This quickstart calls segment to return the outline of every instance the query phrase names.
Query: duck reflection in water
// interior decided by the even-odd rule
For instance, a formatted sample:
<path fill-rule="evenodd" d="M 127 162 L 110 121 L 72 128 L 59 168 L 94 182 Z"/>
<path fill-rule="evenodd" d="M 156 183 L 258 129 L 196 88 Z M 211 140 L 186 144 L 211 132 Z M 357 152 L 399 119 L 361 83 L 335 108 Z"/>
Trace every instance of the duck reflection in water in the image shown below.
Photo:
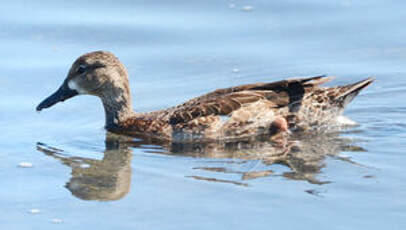
<path fill-rule="evenodd" d="M 196 161 L 195 171 L 197 175 L 186 175 L 186 177 L 213 182 L 230 183 L 235 185 L 248 186 L 248 181 L 259 177 L 278 176 L 293 180 L 303 180 L 313 184 L 321 185 L 330 182 L 317 179 L 321 171 L 326 165 L 325 158 L 330 157 L 357 165 L 348 158 L 340 156 L 341 151 L 361 152 L 365 150 L 355 145 L 352 140 L 339 137 L 339 134 L 305 134 L 288 139 L 282 139 L 271 141 L 266 138 L 259 138 L 236 142 L 196 143 L 176 143 L 157 141 L 158 140 L 132 138 L 108 133 L 106 136 L 104 156 L 102 160 L 66 155 L 63 150 L 48 146 L 42 143 L 37 143 L 37 149 L 47 155 L 59 160 L 64 164 L 72 168 L 71 177 L 65 187 L 70 190 L 73 195 L 83 200 L 117 200 L 122 198 L 130 191 L 132 148 L 140 148 L 156 154 L 187 156 L 202 159 L 204 161 Z M 276 165 L 283 165 L 289 170 L 275 173 L 270 169 Z M 241 179 L 233 180 L 223 179 L 223 175 L 238 174 Z M 201 172 L 209 172 L 216 173 L 215 177 L 200 176 Z"/>
<path fill-rule="evenodd" d="M 214 159 L 224 159 L 224 163 L 225 167 L 212 167 L 208 164 L 218 164 L 218 161 L 205 161 L 206 165 L 202 167 L 196 167 L 193 169 L 224 173 L 232 173 L 241 175 L 241 181 L 229 181 L 216 178 L 210 178 L 199 176 L 189 176 L 196 179 L 220 182 L 232 183 L 238 185 L 248 186 L 248 183 L 240 182 L 261 177 L 272 176 L 282 176 L 285 178 L 295 180 L 303 180 L 313 184 L 317 184 L 322 185 L 330 182 L 317 179 L 317 176 L 326 165 L 324 158 L 329 157 L 356 165 L 361 166 L 360 164 L 352 161 L 348 158 L 340 156 L 340 152 L 344 151 L 357 152 L 364 152 L 367 150 L 355 145 L 351 139 L 341 138 L 338 133 L 329 133 L 319 134 L 304 133 L 289 137 L 289 140 L 285 139 L 274 139 L 270 142 L 266 137 L 260 137 L 254 140 L 241 141 L 237 142 L 196 144 L 197 143 L 183 144 L 171 143 L 170 150 L 165 154 L 175 154 Z M 274 165 L 279 165 L 287 167 L 288 171 L 276 173 L 270 169 Z"/>
<path fill-rule="evenodd" d="M 103 159 L 99 160 L 89 158 L 72 156 L 65 154 L 63 150 L 48 146 L 42 143 L 37 143 L 37 150 L 42 152 L 47 155 L 57 159 L 65 165 L 69 166 L 72 170 L 70 179 L 65 186 L 76 197 L 85 200 L 99 200 L 103 201 L 112 200 L 117 200 L 122 198 L 129 192 L 131 179 L 131 168 L 132 150 L 127 147 L 120 146 L 120 142 L 106 137 L 105 148 Z"/>

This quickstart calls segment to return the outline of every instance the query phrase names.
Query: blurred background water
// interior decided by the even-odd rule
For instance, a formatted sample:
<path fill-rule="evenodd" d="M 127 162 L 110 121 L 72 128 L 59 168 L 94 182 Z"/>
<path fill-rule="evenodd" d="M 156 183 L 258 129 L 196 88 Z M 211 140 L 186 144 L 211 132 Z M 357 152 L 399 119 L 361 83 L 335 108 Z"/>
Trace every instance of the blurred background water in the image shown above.
<path fill-rule="evenodd" d="M 405 3 L 401 1 L 312 0 L 306 1 L 223 0 L 189 1 L 45 1 L 4 1 L 0 10 L 0 128 L 0 186 L 0 229 L 113 229 L 210 229 L 265 229 L 278 227 L 288 229 L 404 229 L 406 222 L 405 152 L 406 148 L 406 107 L 403 99 L 406 95 L 406 56 Z M 136 111 L 148 111 L 171 106 L 214 89 L 247 83 L 279 80 L 286 77 L 326 74 L 340 76 L 332 84 L 349 83 L 372 75 L 377 81 L 351 103 L 345 114 L 361 125 L 343 133 L 325 137 L 309 137 L 288 152 L 275 153 L 272 146 L 246 147 L 239 151 L 207 146 L 165 146 L 136 140 L 132 145 L 110 140 L 104 129 L 104 111 L 98 99 L 90 96 L 77 97 L 41 113 L 35 113 L 35 106 L 61 84 L 72 62 L 81 54 L 96 50 L 109 50 L 116 54 L 128 68 Z M 261 157 L 261 151 L 269 154 Z"/>

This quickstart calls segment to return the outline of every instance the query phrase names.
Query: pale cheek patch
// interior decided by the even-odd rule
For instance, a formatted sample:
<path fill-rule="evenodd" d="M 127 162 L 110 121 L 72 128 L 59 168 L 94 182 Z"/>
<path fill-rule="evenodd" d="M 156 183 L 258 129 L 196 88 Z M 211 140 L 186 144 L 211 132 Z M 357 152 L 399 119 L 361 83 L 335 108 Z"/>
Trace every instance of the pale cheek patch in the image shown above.
<path fill-rule="evenodd" d="M 68 83 L 68 87 L 72 90 L 74 90 L 78 92 L 80 94 L 87 94 L 87 91 L 82 88 L 79 86 L 78 85 L 75 81 L 71 80 Z"/>

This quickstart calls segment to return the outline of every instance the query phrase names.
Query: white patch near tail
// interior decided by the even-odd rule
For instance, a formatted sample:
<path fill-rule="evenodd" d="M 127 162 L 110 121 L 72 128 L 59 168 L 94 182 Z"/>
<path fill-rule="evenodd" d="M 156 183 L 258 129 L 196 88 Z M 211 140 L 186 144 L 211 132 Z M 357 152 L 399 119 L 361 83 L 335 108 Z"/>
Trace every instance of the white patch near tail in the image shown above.
<path fill-rule="evenodd" d="M 358 124 L 354 121 L 344 116 L 340 115 L 341 116 L 338 116 L 336 120 L 338 125 L 347 126 L 354 126 Z"/>

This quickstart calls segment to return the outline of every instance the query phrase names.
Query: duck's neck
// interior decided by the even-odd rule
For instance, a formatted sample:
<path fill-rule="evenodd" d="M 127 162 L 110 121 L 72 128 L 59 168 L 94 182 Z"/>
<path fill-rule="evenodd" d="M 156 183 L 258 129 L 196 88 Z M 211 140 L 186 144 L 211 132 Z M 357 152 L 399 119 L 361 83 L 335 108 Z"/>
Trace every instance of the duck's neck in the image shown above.
<path fill-rule="evenodd" d="M 110 94 L 101 96 L 105 112 L 105 126 L 107 130 L 117 128 L 126 120 L 134 115 L 132 104 L 131 95 L 128 89 L 127 90 L 119 89 L 115 89 L 108 91 Z"/>

